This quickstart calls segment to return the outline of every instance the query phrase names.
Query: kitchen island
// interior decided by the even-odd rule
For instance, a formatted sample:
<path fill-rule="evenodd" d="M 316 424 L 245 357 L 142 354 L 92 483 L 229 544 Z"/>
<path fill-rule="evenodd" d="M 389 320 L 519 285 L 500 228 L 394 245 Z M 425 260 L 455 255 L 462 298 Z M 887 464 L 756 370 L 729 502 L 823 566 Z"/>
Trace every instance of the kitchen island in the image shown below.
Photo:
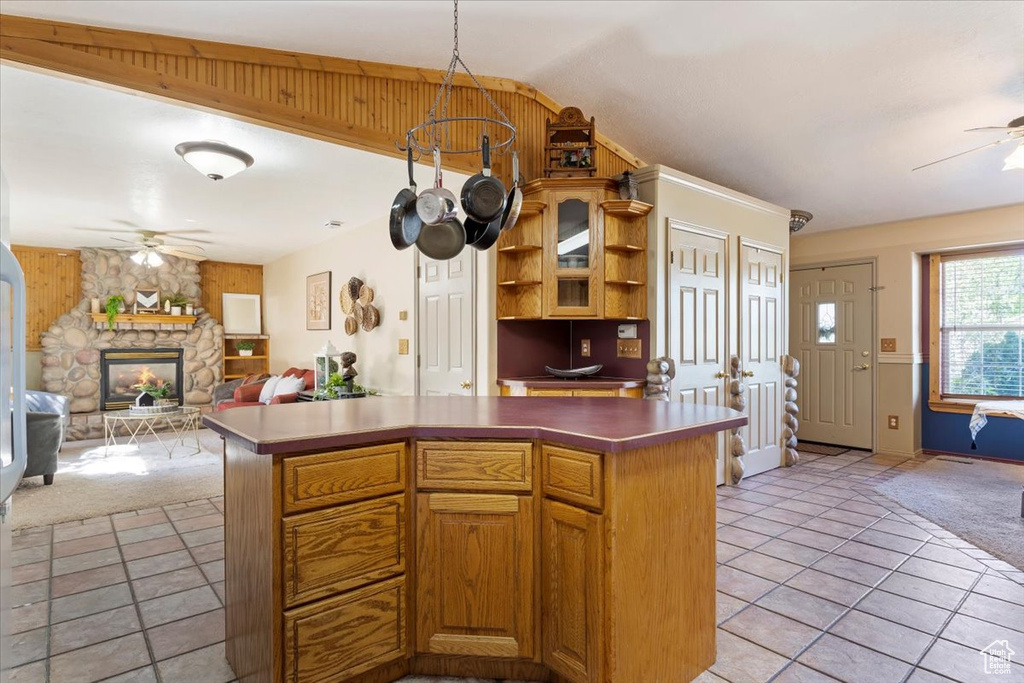
<path fill-rule="evenodd" d="M 623 399 L 400 397 L 245 408 L 205 416 L 205 424 L 225 437 L 226 655 L 240 681 L 388 683 L 408 673 L 579 683 L 683 683 L 696 677 L 715 660 L 715 433 L 746 424 L 746 416 L 728 409 Z"/>

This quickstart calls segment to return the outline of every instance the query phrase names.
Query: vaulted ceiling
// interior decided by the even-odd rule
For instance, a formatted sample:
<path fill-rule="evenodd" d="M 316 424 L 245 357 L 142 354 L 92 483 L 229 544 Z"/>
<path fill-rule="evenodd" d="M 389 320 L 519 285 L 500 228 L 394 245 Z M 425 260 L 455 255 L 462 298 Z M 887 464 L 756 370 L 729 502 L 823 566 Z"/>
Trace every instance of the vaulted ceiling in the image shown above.
<path fill-rule="evenodd" d="M 463 2 L 460 7 L 460 52 L 475 72 L 517 79 L 535 86 L 560 102 L 580 106 L 611 139 L 650 163 L 662 163 L 783 206 L 808 209 L 816 215 L 807 232 L 977 209 L 1024 201 L 1024 175 L 1000 170 L 1009 144 L 914 172 L 912 167 L 997 139 L 999 133 L 963 133 L 964 128 L 1002 125 L 1024 113 L 1024 15 L 1018 2 L 955 2 L 922 4 L 917 2 L 548 2 Z M 423 67 L 445 68 L 450 52 L 452 16 L 449 2 L 320 2 L 284 1 L 73 2 L 4 0 L 4 13 Z"/>

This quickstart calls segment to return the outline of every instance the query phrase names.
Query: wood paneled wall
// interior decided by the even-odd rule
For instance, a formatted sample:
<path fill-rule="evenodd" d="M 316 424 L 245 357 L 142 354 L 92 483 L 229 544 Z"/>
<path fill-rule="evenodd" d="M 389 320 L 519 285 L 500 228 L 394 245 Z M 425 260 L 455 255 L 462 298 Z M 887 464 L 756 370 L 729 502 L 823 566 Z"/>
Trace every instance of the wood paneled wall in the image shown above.
<path fill-rule="evenodd" d="M 79 251 L 71 249 L 58 249 L 12 245 L 12 251 L 20 263 L 25 275 L 27 312 L 26 329 L 26 350 L 38 352 L 41 348 L 41 334 L 60 316 L 69 312 L 81 302 L 81 263 Z"/>
<path fill-rule="evenodd" d="M 404 141 L 405 132 L 426 117 L 444 73 L 440 71 L 320 56 L 2 15 L 0 26 L 0 59 L 52 70 L 166 98 L 292 132 L 398 157 L 395 142 Z M 542 175 L 545 118 L 553 118 L 562 107 L 536 89 L 509 79 L 482 77 L 480 81 L 517 128 L 522 173 L 528 180 Z M 609 176 L 644 165 L 642 161 L 599 133 L 596 165 L 600 175 Z M 481 94 L 462 73 L 453 91 L 450 114 L 458 116 L 485 115 L 491 110 Z M 478 160 L 470 156 L 446 156 L 445 166 L 460 171 L 477 172 Z M 494 170 L 500 175 L 507 175 L 507 157 L 497 157 Z"/>
<path fill-rule="evenodd" d="M 201 305 L 216 319 L 222 323 L 222 293 L 259 294 L 262 300 L 263 288 L 263 266 L 259 264 L 249 264 L 208 261 L 202 261 L 200 265 L 200 285 L 202 293 Z"/>

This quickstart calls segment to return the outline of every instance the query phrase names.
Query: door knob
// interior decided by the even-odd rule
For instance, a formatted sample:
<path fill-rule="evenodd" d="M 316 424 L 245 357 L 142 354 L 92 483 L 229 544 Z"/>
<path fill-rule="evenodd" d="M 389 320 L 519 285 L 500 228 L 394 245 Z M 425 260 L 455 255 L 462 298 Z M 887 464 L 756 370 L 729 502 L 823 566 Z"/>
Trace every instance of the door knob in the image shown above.
<path fill-rule="evenodd" d="M 742 374 L 743 377 L 753 377 L 755 373 L 752 371 L 743 371 Z"/>
<path fill-rule="evenodd" d="M 870 363 L 864 363 L 862 364 L 854 367 L 853 370 L 856 371 L 865 371 L 869 369 L 870 369 L 871 365 Z"/>
<path fill-rule="evenodd" d="M 715 373 L 714 377 L 720 379 L 729 377 L 729 374 L 723 371 L 718 371 L 720 372 Z"/>
<path fill-rule="evenodd" d="M 463 389 L 471 389 L 472 387 L 472 382 L 470 381 L 462 381 L 459 386 Z"/>

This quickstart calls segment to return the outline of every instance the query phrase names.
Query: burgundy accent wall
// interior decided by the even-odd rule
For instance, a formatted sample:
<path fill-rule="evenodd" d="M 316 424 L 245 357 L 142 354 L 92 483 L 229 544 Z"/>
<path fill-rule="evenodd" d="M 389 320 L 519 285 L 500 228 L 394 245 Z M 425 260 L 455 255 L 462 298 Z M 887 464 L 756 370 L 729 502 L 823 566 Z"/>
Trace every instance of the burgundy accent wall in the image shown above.
<path fill-rule="evenodd" d="M 497 321 L 497 372 L 499 378 L 545 376 L 545 366 L 560 368 L 581 367 L 597 364 L 604 365 L 600 375 L 607 376 L 642 379 L 646 376 L 646 364 L 649 360 L 650 338 L 650 321 L 629 321 L 636 322 L 643 355 L 640 359 L 617 358 L 617 335 L 618 321 L 592 320 L 540 320 L 536 321 Z M 581 339 L 591 339 L 591 356 L 585 359 L 579 355 Z"/>

